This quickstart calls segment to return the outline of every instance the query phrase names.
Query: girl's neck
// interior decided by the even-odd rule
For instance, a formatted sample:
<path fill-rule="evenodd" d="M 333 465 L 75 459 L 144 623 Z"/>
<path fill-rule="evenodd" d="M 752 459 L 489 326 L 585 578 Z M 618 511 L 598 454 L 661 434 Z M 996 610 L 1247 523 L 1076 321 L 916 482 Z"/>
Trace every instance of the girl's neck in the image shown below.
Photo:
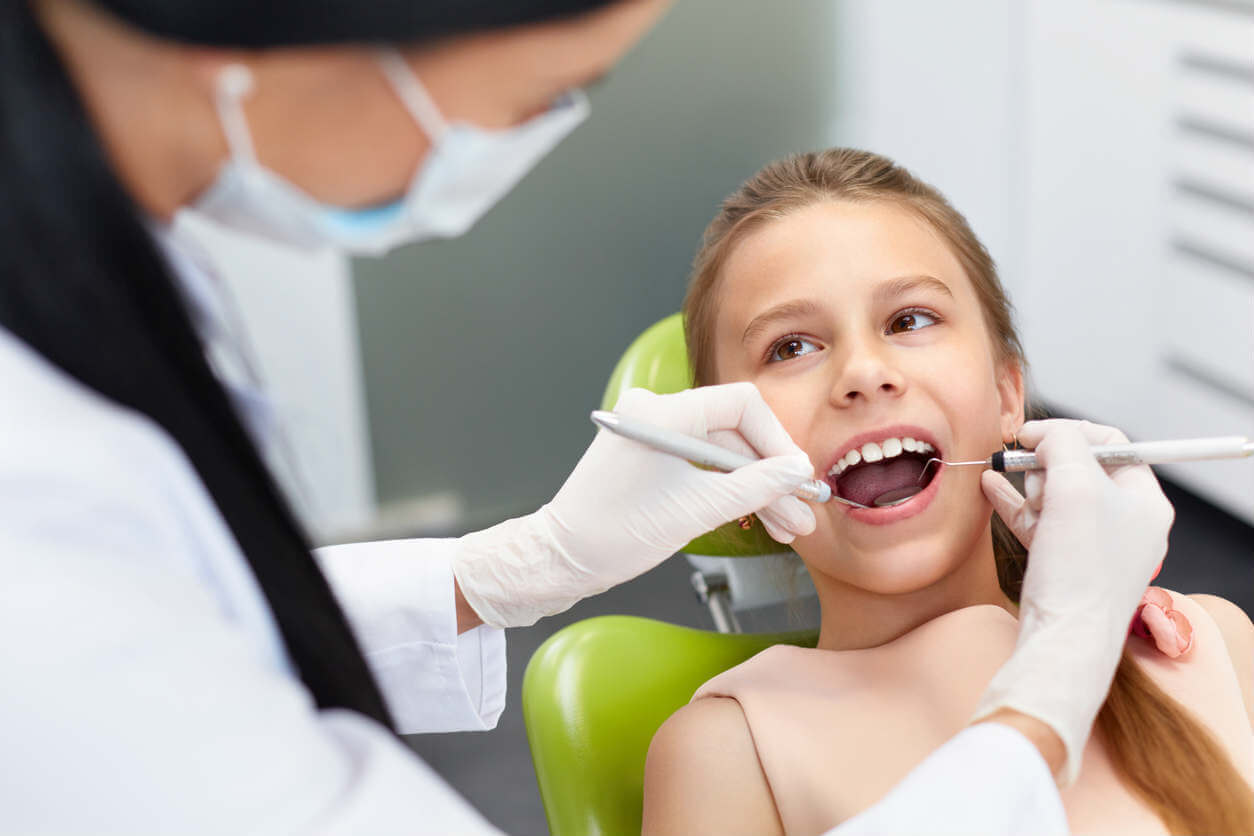
<path fill-rule="evenodd" d="M 871 592 L 816 573 L 814 578 L 819 597 L 822 615 L 818 648 L 828 650 L 850 650 L 877 647 L 897 639 L 940 615 L 969 606 L 988 604 L 1000 606 L 1017 616 L 1017 608 L 1002 590 L 998 581 L 990 533 L 980 539 L 981 545 L 955 570 L 929 586 L 915 591 L 894 595 Z"/>

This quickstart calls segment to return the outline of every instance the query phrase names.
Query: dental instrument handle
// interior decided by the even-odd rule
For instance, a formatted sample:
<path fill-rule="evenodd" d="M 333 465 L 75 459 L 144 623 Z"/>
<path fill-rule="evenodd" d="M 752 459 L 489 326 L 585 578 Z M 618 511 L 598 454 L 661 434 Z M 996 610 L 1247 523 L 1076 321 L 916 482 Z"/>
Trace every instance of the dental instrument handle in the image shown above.
<path fill-rule="evenodd" d="M 1242 436 L 1221 437 L 1141 442 L 1093 446 L 1091 450 L 1098 463 L 1107 467 L 1189 461 L 1240 458 L 1254 454 L 1254 443 Z M 1040 469 L 1035 453 L 1027 450 L 1009 450 L 995 453 L 987 464 L 994 470 L 1000 472 L 1015 472 Z"/>
<path fill-rule="evenodd" d="M 591 420 L 598 426 L 625 437 L 694 463 L 726 472 L 730 472 L 752 463 L 753 459 L 743 456 L 712 443 L 608 411 L 596 410 L 591 413 Z M 794 491 L 793 495 L 807 501 L 823 503 L 831 499 L 831 487 L 823 480 L 811 480 Z"/>

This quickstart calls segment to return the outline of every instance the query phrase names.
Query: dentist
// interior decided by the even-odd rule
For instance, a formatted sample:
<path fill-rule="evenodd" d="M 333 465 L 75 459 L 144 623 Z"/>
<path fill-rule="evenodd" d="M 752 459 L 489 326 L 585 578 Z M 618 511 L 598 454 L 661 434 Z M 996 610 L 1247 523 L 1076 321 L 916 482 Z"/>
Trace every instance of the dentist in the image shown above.
<path fill-rule="evenodd" d="M 525 625 L 648 570 L 699 534 L 753 511 L 782 543 L 813 529 L 813 511 L 789 494 L 813 469 L 748 383 L 659 397 L 631 392 L 620 411 L 765 457 L 733 474 L 707 473 L 609 434 L 598 436 L 555 498 L 534 514 L 456 539 L 355 544 L 313 551 L 264 462 L 275 439 L 223 318 L 217 281 L 204 257 L 175 238 L 169 223 L 182 208 L 283 243 L 376 255 L 407 242 L 461 235 L 588 114 L 580 88 L 607 71 L 665 10 L 664 0 L 531 0 L 460 2 L 350 0 L 11 0 L 0 5 L 0 665 L 1 831 L 20 833 L 496 833 L 394 734 L 492 728 L 504 704 L 504 627 Z M 1028 502 L 990 489 L 990 497 L 1035 540 L 1023 606 L 1044 613 L 986 699 L 982 720 L 933 756 L 885 802 L 838 833 L 951 826 L 969 833 L 1066 827 L 1052 775 L 1074 765 L 1114 669 L 1127 620 L 1164 549 L 1166 524 L 1152 478 L 1115 483 L 1084 457 L 1078 429 L 1067 425 L 1039 431 L 1052 466 Z M 1137 520 L 1101 540 L 1092 521 L 1102 509 Z M 991 802 L 1006 801 L 999 821 L 957 826 Z"/>

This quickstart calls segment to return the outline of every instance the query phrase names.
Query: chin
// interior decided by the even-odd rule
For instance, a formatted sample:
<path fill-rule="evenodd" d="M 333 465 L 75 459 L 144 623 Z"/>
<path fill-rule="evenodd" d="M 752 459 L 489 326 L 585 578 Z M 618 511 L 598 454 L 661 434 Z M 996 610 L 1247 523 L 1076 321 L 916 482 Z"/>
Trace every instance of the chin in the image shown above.
<path fill-rule="evenodd" d="M 956 571 L 975 555 L 982 553 L 981 540 L 991 537 L 989 526 L 992 510 L 980 495 L 975 505 L 967 490 L 952 490 L 941 496 L 926 513 L 900 524 L 887 526 L 858 526 L 852 530 L 839 524 L 837 518 L 820 516 L 818 529 L 812 534 L 796 540 L 792 545 L 811 570 L 845 584 L 879 595 L 903 595 L 930 587 Z M 979 491 L 978 482 L 972 490 Z"/>
<path fill-rule="evenodd" d="M 944 542 L 930 538 L 924 541 L 914 541 L 868 551 L 846 547 L 838 552 L 827 550 L 824 557 L 812 561 L 805 557 L 809 549 L 802 545 L 798 550 L 810 568 L 845 584 L 879 595 L 902 595 L 918 591 L 934 585 L 959 568 L 970 555 L 969 549 L 964 549 L 951 542 Z"/>

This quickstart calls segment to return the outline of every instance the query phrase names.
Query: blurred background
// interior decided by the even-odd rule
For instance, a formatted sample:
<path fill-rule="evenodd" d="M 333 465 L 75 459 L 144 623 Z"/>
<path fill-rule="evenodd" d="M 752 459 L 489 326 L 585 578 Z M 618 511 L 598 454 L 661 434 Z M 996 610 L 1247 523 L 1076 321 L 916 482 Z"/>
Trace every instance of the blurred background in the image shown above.
<path fill-rule="evenodd" d="M 951 2 L 683 0 L 592 95 L 592 117 L 465 238 L 405 249 L 382 261 L 350 261 L 329 254 L 299 255 L 189 222 L 216 254 L 251 333 L 264 375 L 281 401 L 295 465 L 290 487 L 318 541 L 458 534 L 532 511 L 553 495 L 594 434 L 588 419 L 622 350 L 647 326 L 678 309 L 698 237 L 722 198 L 767 161 L 795 151 L 850 144 L 887 154 L 939 187 L 968 218 L 999 264 L 1027 345 L 1034 398 L 1054 413 L 1118 425 L 1135 439 L 1254 433 L 1254 2 L 1239 0 L 955 0 Z M 601 612 L 626 612 L 709 629 L 709 615 L 693 598 L 682 562 L 670 561 L 647 576 L 510 637 L 511 705 L 493 733 L 413 738 L 412 745 L 497 823 L 519 834 L 546 832 L 517 705 L 522 668 L 534 647 L 567 622 Z M 1160 468 L 1179 515 L 1162 583 L 1182 592 L 1217 592 L 1254 611 L 1254 466 L 1229 461 Z"/>

